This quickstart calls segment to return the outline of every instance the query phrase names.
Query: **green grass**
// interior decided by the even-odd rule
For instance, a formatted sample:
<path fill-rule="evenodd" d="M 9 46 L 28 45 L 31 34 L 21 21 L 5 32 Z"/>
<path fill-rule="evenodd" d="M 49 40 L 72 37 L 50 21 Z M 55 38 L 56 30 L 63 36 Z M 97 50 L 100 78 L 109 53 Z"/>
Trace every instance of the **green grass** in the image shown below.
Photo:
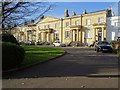
<path fill-rule="evenodd" d="M 44 47 L 38 46 L 22 46 L 25 50 L 25 56 L 24 60 L 22 64 L 25 65 L 30 65 L 37 62 L 43 62 L 56 57 L 62 55 L 64 52 L 65 51 L 57 48 Z"/>

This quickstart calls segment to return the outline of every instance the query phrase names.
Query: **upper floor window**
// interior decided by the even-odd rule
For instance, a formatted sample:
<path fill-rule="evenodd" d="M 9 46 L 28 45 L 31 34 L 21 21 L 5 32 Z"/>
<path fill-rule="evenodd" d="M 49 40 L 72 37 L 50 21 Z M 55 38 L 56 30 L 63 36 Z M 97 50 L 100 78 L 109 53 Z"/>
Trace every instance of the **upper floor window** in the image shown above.
<path fill-rule="evenodd" d="M 69 25 L 69 22 L 66 22 L 66 27 L 70 26 Z"/>
<path fill-rule="evenodd" d="M 103 17 L 99 17 L 101 18 L 98 18 L 98 23 L 103 23 Z"/>
<path fill-rule="evenodd" d="M 86 25 L 90 25 L 91 21 L 90 19 L 86 19 Z"/>
<path fill-rule="evenodd" d="M 40 31 L 40 26 L 38 26 L 38 30 Z"/>
<path fill-rule="evenodd" d="M 78 26 L 79 25 L 79 21 L 77 21 L 79 20 L 75 21 L 75 25 Z"/>
<path fill-rule="evenodd" d="M 59 23 L 56 23 L 55 26 L 55 28 L 58 28 L 59 27 Z"/>
<path fill-rule="evenodd" d="M 48 25 L 47 28 L 50 28 L 50 25 Z"/>
<path fill-rule="evenodd" d="M 46 25 L 44 25 L 44 29 L 46 29 Z"/>

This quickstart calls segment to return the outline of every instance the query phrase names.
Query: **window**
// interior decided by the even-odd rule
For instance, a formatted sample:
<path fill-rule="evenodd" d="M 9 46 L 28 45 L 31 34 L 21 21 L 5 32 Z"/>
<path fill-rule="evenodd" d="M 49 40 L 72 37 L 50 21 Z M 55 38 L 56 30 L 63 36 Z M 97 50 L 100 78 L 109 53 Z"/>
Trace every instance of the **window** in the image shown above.
<path fill-rule="evenodd" d="M 55 40 L 59 39 L 58 35 L 58 31 L 57 30 L 54 34 Z"/>
<path fill-rule="evenodd" d="M 70 31 L 65 31 L 65 36 L 66 38 L 70 37 Z"/>
<path fill-rule="evenodd" d="M 99 18 L 98 19 L 98 23 L 103 23 L 103 18 L 101 17 Z"/>
<path fill-rule="evenodd" d="M 75 21 L 75 25 L 78 26 L 79 25 L 79 21 L 77 21 L 79 20 Z"/>
<path fill-rule="evenodd" d="M 69 25 L 69 22 L 66 22 L 66 27 L 70 26 Z"/>
<path fill-rule="evenodd" d="M 55 28 L 58 28 L 59 27 L 59 23 L 56 23 L 55 26 Z"/>
<path fill-rule="evenodd" d="M 46 29 L 46 25 L 44 25 L 44 29 Z"/>
<path fill-rule="evenodd" d="M 90 25 L 91 20 L 90 19 L 86 19 L 86 25 Z"/>
<path fill-rule="evenodd" d="M 40 31 L 40 26 L 38 26 L 38 30 Z"/>
<path fill-rule="evenodd" d="M 50 25 L 48 25 L 47 28 L 50 28 Z"/>
<path fill-rule="evenodd" d="M 88 29 L 89 30 L 85 30 L 85 38 L 90 38 L 90 30 Z"/>

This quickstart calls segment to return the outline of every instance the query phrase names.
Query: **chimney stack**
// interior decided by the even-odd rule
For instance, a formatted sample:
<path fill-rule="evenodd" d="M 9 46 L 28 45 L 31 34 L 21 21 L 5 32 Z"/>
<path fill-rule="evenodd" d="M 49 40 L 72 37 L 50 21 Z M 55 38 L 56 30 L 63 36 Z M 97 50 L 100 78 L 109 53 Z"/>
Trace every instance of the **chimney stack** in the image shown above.
<path fill-rule="evenodd" d="M 87 14 L 86 8 L 83 12 L 83 14 Z"/>
<path fill-rule="evenodd" d="M 73 10 L 72 12 L 72 16 L 76 16 L 76 14 Z"/>
<path fill-rule="evenodd" d="M 68 10 L 69 9 L 65 9 L 64 16 L 65 17 L 69 17 Z"/>
<path fill-rule="evenodd" d="M 40 20 L 44 19 L 44 15 L 42 15 L 41 17 L 40 15 Z"/>

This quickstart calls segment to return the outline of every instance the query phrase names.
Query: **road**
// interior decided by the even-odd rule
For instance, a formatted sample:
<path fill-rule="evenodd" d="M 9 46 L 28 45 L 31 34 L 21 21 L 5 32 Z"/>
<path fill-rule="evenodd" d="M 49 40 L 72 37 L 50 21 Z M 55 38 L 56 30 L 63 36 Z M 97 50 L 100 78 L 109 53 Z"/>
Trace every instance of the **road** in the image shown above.
<path fill-rule="evenodd" d="M 15 72 L 5 76 L 3 76 L 3 83 L 2 81 L 3 88 L 118 88 L 118 62 L 117 55 L 109 53 L 96 53 L 93 48 L 89 48 L 71 47 L 63 47 L 62 49 L 66 50 L 67 52 L 67 54 L 61 57 L 54 60 L 49 61 L 45 63 L 40 64 L 20 71 Z"/>

